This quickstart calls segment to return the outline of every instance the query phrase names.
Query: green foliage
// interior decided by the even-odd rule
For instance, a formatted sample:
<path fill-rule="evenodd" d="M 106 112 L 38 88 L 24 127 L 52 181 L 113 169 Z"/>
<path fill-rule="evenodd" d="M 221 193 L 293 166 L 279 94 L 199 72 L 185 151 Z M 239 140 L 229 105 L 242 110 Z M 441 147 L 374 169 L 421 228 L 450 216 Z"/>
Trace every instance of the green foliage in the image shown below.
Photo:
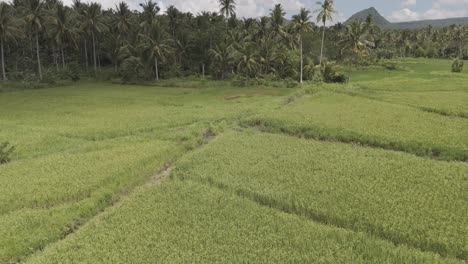
<path fill-rule="evenodd" d="M 358 97 L 325 93 L 321 93 L 300 101 L 285 109 L 247 119 L 245 124 L 249 126 L 258 126 L 263 130 L 271 132 L 281 132 L 293 135 L 315 139 L 359 144 L 393 150 L 403 151 L 422 156 L 438 159 L 462 161 L 468 161 L 468 135 L 461 132 L 468 129 L 468 123 L 464 120 L 448 120 L 444 117 L 421 111 L 415 111 L 411 107 L 394 105 Z M 388 129 L 389 126 L 399 128 L 396 130 Z"/>
<path fill-rule="evenodd" d="M 347 263 L 351 262 L 368 263 L 457 263 L 452 260 L 446 260 L 434 254 L 412 250 L 402 246 L 400 247 L 367 235 L 317 223 L 295 215 L 286 214 L 222 190 L 194 182 L 173 180 L 160 186 L 149 186 L 142 188 L 122 203 L 119 208 L 111 210 L 98 219 L 92 221 L 75 235 L 46 249 L 26 262 L 30 264 L 74 263 L 78 260 L 84 263 L 92 263 L 106 261 L 118 264 L 132 262 L 146 264 L 157 262 L 162 259 L 167 263 L 309 263 L 318 260 L 327 263 Z"/>
<path fill-rule="evenodd" d="M 467 153 L 467 73 L 454 74 L 448 72 L 451 60 L 399 59 L 385 62 L 406 70 L 387 70 L 381 65 L 352 69 L 353 84 L 307 83 L 291 89 L 281 75 L 264 72 L 254 79 L 234 72 L 248 88 L 235 87 L 232 81 L 215 81 L 192 76 L 133 86 L 101 82 L 83 81 L 60 89 L 40 82 L 45 89 L 16 90 L 15 83 L 1 83 L 0 138 L 15 140 L 14 161 L 0 167 L 0 263 L 95 263 L 100 262 L 125 263 L 183 262 L 218 263 L 324 262 L 335 263 L 462 263 L 467 259 L 465 217 L 467 213 L 465 194 L 467 167 L 463 160 Z M 154 80 L 153 69 L 143 59 L 139 78 Z M 161 62 L 161 75 L 165 77 L 172 64 L 170 55 L 167 63 Z M 113 68 L 104 67 L 98 77 L 113 73 Z M 183 61 L 182 76 L 191 71 Z M 174 168 L 172 177 L 162 181 L 170 172 Z M 128 54 L 138 56 L 138 48 Z M 320 66 L 315 72 L 322 76 Z"/>
<path fill-rule="evenodd" d="M 457 73 L 459 73 L 463 71 L 464 63 L 464 61 L 460 59 L 455 59 L 452 64 L 452 72 Z"/>
<path fill-rule="evenodd" d="M 7 163 L 11 161 L 11 156 L 13 153 L 15 149 L 15 147 L 10 145 L 9 142 L 4 142 L 0 144 L 0 165 L 3 164 Z"/>
<path fill-rule="evenodd" d="M 332 62 L 325 61 L 322 66 L 321 69 L 322 77 L 325 82 L 330 83 L 344 83 L 348 82 L 348 77 L 341 70 L 340 66 Z"/>
<path fill-rule="evenodd" d="M 391 70 L 397 70 L 398 68 L 396 64 L 394 63 L 386 63 L 382 65 L 386 68 L 384 69 Z"/>
<path fill-rule="evenodd" d="M 287 136 L 251 132 L 245 133 L 228 133 L 198 152 L 186 155 L 178 164 L 173 178 L 200 182 L 239 195 L 264 206 L 273 208 L 294 215 L 301 216 L 322 224 L 368 234 L 380 240 L 420 250 L 463 260 L 468 257 L 464 216 L 467 208 L 463 197 L 466 185 L 464 181 L 468 172 L 468 168 L 465 164 L 440 162 L 419 158 L 412 155 L 362 147 L 357 145 L 322 142 L 294 138 Z"/>

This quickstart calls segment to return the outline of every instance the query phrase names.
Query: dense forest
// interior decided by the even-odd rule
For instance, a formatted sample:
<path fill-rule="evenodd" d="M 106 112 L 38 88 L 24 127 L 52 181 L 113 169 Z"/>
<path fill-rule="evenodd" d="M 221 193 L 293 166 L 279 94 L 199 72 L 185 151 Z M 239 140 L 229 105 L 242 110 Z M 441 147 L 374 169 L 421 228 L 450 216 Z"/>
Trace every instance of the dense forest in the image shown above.
<path fill-rule="evenodd" d="M 163 13 L 156 3 L 150 0 L 142 3 L 139 11 L 131 10 L 125 1 L 105 11 L 98 2 L 85 3 L 77 0 L 70 6 L 66 6 L 59 0 L 13 0 L 9 3 L 0 3 L 0 31 L 2 70 L 3 80 L 44 80 L 60 78 L 78 79 L 82 76 L 108 76 L 125 80 L 154 80 L 195 75 L 223 79 L 233 76 L 248 78 L 292 79 L 300 81 L 318 78 L 334 81 L 343 79 L 332 69 L 335 62 L 341 65 L 369 64 L 383 58 L 406 57 L 454 58 L 466 56 L 465 43 L 468 38 L 468 27 L 459 25 L 438 29 L 427 27 L 417 30 L 381 30 L 370 16 L 363 20 L 355 20 L 346 25 L 332 23 L 335 13 L 333 0 L 325 0 L 308 9 L 304 8 L 288 20 L 281 4 L 272 6 L 268 17 L 238 19 L 236 15 L 236 0 L 220 0 L 220 12 L 184 13 L 172 5 Z"/>

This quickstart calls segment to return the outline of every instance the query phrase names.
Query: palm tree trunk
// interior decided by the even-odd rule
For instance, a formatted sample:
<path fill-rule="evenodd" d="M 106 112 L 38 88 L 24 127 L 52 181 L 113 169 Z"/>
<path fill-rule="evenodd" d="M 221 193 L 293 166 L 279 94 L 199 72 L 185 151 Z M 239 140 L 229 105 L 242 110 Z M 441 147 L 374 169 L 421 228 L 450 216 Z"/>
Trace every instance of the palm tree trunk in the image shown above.
<path fill-rule="evenodd" d="M 40 80 L 42 80 L 43 79 L 42 70 L 41 62 L 40 57 L 39 42 L 39 38 L 37 30 L 36 33 L 36 50 L 37 60 L 39 76 Z"/>
<path fill-rule="evenodd" d="M 300 82 L 302 85 L 303 81 L 303 68 L 304 70 L 303 63 L 303 43 L 302 36 L 300 36 L 300 61 L 301 59 L 300 65 L 301 69 L 300 67 Z"/>
<path fill-rule="evenodd" d="M 320 61 L 320 65 L 322 64 L 323 58 L 324 41 L 325 35 L 326 23 L 324 21 L 323 25 L 322 40 L 321 46 Z"/>
<path fill-rule="evenodd" d="M 156 57 L 155 57 L 154 61 L 155 65 L 155 71 L 156 81 L 159 81 L 159 76 L 158 61 Z"/>
<path fill-rule="evenodd" d="M 85 58 L 86 70 L 87 72 L 89 67 L 88 58 L 87 44 L 87 40 L 85 39 L 84 39 L 84 44 Z"/>
<path fill-rule="evenodd" d="M 4 54 L 4 41 L 2 37 L 1 42 L 1 59 L 2 67 L 3 81 L 6 81 L 7 80 L 5 67 Z"/>
<path fill-rule="evenodd" d="M 91 31 L 92 35 L 93 49 L 93 53 L 94 69 L 96 76 L 98 71 L 97 68 L 97 58 L 96 53 L 95 36 L 94 31 Z"/>
<path fill-rule="evenodd" d="M 65 68 L 65 58 L 63 44 L 61 48 L 61 52 L 62 64 L 64 70 Z"/>
<path fill-rule="evenodd" d="M 57 57 L 55 46 L 56 45 L 52 44 L 53 56 L 54 63 L 56 67 L 57 73 L 59 70 L 59 66 L 58 62 Z"/>
<path fill-rule="evenodd" d="M 463 43 L 464 42 L 460 41 L 459 46 L 459 53 L 460 59 L 463 59 Z"/>

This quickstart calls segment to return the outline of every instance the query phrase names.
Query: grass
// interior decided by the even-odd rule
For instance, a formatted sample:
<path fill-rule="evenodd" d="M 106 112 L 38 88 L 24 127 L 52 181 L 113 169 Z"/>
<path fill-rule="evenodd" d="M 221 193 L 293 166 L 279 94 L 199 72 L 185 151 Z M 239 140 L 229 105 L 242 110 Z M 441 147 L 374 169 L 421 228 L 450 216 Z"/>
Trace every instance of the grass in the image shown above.
<path fill-rule="evenodd" d="M 328 143 L 292 138 L 288 136 L 254 133 L 230 133 L 200 151 L 184 157 L 178 164 L 174 177 L 180 179 L 186 179 L 214 185 L 257 201 L 261 204 L 287 212 L 307 217 L 318 222 L 369 234 L 391 242 L 462 259 L 468 259 L 468 249 L 466 245 L 467 234 L 465 219 L 467 210 L 468 166 L 462 164 L 439 162 L 418 158 L 411 155 L 337 143 Z"/>
<path fill-rule="evenodd" d="M 456 260 L 443 259 L 433 254 L 425 253 L 379 240 L 362 233 L 355 233 L 342 229 L 315 223 L 303 218 L 260 206 L 246 199 L 212 188 L 191 182 L 172 181 L 158 188 L 143 188 L 138 191 L 116 209 L 108 212 L 85 226 L 81 232 L 45 250 L 43 254 L 31 258 L 26 263 L 36 264 L 45 263 L 148 263 L 162 262 L 169 263 L 305 263 L 311 262 L 330 263 L 442 263 L 457 263 Z"/>
<path fill-rule="evenodd" d="M 445 160 L 468 161 L 468 134 L 463 132 L 468 130 L 468 120 L 460 119 L 451 119 L 423 111 L 418 111 L 408 106 L 398 105 L 352 96 L 327 92 L 321 92 L 278 110 L 254 116 L 244 120 L 243 124 L 247 126 L 256 126 L 265 131 L 274 132 L 279 132 L 316 139 L 354 143 L 394 150 L 403 151 L 422 156 L 427 156 Z"/>
<path fill-rule="evenodd" d="M 259 108 L 269 108 L 272 101 L 280 101 L 281 95 L 288 94 L 289 90 L 278 88 L 258 88 L 254 90 L 246 88 L 204 88 L 133 86 L 85 82 L 71 86 L 34 90 L 12 90 L 1 94 L 0 101 L 2 108 L 0 115 L 0 139 L 10 141 L 16 148 L 12 162 L 0 167 L 0 263 L 19 261 L 50 243 L 61 239 L 117 200 L 127 192 L 146 181 L 160 167 L 203 143 L 202 135 L 206 129 L 222 130 L 228 120 L 234 120 Z"/>
<path fill-rule="evenodd" d="M 420 59 L 393 60 L 398 70 L 391 71 L 377 65 L 353 71 L 350 85 L 310 84 L 288 89 L 285 83 L 258 80 L 229 82 L 188 79 L 165 80 L 157 84 L 129 85 L 86 81 L 46 88 L 42 86 L 31 89 L 15 83 L 0 84 L 0 142 L 9 141 L 15 148 L 11 162 L 0 166 L 0 263 L 185 263 L 189 262 L 258 263 L 467 263 L 467 227 L 463 220 L 468 213 L 466 192 L 468 179 L 467 157 L 468 147 L 465 95 L 468 71 L 456 75 L 450 72 L 451 61 Z M 174 166 L 172 177 L 161 182 L 158 170 Z"/>

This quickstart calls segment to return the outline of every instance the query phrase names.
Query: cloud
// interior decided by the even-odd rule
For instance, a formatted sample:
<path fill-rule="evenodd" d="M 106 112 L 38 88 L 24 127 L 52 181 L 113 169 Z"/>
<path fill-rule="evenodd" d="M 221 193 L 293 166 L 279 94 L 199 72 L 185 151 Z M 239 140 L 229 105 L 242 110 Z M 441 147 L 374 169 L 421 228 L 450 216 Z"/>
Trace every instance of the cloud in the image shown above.
<path fill-rule="evenodd" d="M 303 8 L 304 4 L 299 0 L 237 0 L 236 11 L 238 17 L 256 17 L 261 16 L 268 15 L 275 4 L 281 4 L 288 15 L 296 14 L 302 6 Z M 191 12 L 195 14 L 204 11 L 219 11 L 219 0 L 162 0 L 162 3 L 166 6 L 173 5 L 179 9 L 185 12 Z"/>
<path fill-rule="evenodd" d="M 420 14 L 417 13 L 419 12 L 412 11 L 412 10 L 408 8 L 404 8 L 402 9 L 397 11 L 393 11 L 390 17 L 393 21 L 399 22 L 402 21 L 406 21 L 419 20 L 420 18 Z"/>
<path fill-rule="evenodd" d="M 468 0 L 438 0 L 435 2 L 441 5 L 456 6 L 460 5 L 464 5 L 468 4 Z"/>
<path fill-rule="evenodd" d="M 397 22 L 406 21 L 423 20 L 438 19 L 442 19 L 456 17 L 463 17 L 468 16 L 468 12 L 466 8 L 466 4 L 468 3 L 468 0 L 437 0 L 433 2 L 433 3 L 431 8 L 425 11 L 419 11 L 421 12 L 414 11 L 408 7 L 400 10 L 394 11 L 391 13 L 390 18 L 393 21 Z"/>
<path fill-rule="evenodd" d="M 417 4 L 417 0 L 405 0 L 402 4 L 403 7 L 407 7 L 416 5 Z"/>
<path fill-rule="evenodd" d="M 236 11 L 238 17 L 255 17 L 268 15 L 275 4 L 281 4 L 289 17 L 299 12 L 300 8 L 305 5 L 301 2 L 304 0 L 237 0 Z M 190 12 L 194 14 L 200 13 L 202 11 L 211 11 L 209 12 L 219 11 L 219 0 L 156 0 L 161 9 L 164 13 L 168 6 L 173 5 L 180 10 L 184 12 Z M 85 2 L 95 1 L 101 3 L 104 9 L 113 8 L 123 0 L 82 0 Z M 133 9 L 139 10 L 140 8 L 139 4 L 145 1 L 143 0 L 127 0 L 126 3 Z M 72 0 L 64 0 L 64 3 L 68 5 L 72 5 Z"/>
<path fill-rule="evenodd" d="M 104 9 L 113 8 L 115 9 L 116 5 L 120 2 L 122 2 L 122 0 L 102 0 L 96 1 L 98 0 L 92 0 L 88 1 L 86 0 L 82 0 L 82 2 L 97 2 L 101 4 Z M 143 2 L 143 0 L 140 1 L 136 0 L 127 0 L 123 2 L 125 2 L 129 5 L 130 9 L 135 10 L 140 8 L 139 5 L 139 3 Z M 63 0 L 64 4 L 69 5 L 70 5 L 74 2 L 71 0 Z"/>

